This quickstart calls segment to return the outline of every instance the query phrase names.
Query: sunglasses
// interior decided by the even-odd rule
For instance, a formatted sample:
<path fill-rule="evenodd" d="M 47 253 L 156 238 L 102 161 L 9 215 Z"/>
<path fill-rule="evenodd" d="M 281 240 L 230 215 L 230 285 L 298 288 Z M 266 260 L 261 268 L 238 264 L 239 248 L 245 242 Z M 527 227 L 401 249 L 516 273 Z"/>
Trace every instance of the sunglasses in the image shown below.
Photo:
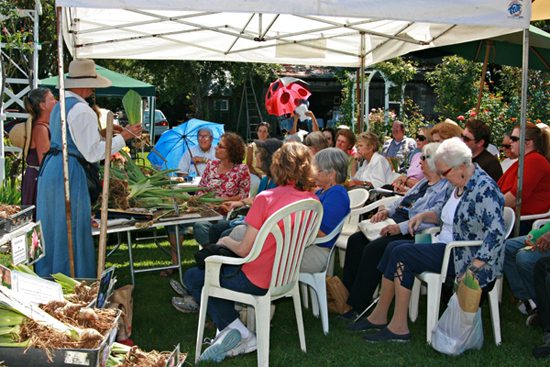
<path fill-rule="evenodd" d="M 446 177 L 451 170 L 454 168 L 452 167 L 450 168 L 444 172 L 442 173 L 440 172 L 442 176 Z"/>
<path fill-rule="evenodd" d="M 430 155 L 422 155 L 421 158 L 422 161 L 425 161 L 430 158 Z"/>
<path fill-rule="evenodd" d="M 424 141 L 426 140 L 426 136 L 418 134 L 416 135 L 416 139 L 420 141 Z"/>
<path fill-rule="evenodd" d="M 501 146 L 505 149 L 510 149 L 511 147 L 511 145 L 509 144 L 504 144 Z"/>
<path fill-rule="evenodd" d="M 464 142 L 470 142 L 474 140 L 476 139 L 470 138 L 468 137 L 463 134 L 461 134 L 461 137 Z"/>

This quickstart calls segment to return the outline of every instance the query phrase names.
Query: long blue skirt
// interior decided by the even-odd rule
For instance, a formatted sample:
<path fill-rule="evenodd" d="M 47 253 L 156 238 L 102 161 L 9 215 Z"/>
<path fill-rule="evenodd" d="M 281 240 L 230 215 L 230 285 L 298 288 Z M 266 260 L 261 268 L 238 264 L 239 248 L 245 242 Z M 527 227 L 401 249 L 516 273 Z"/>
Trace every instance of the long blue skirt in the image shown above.
<path fill-rule="evenodd" d="M 62 154 L 54 156 L 50 155 L 45 159 L 42 175 L 38 178 L 37 205 L 37 219 L 41 221 L 45 244 L 45 257 L 38 261 L 35 266 L 36 273 L 43 277 L 58 273 L 62 273 L 70 276 L 70 271 L 68 245 L 67 222 L 65 203 Z M 91 232 L 91 204 L 84 170 L 75 157 L 69 156 L 69 172 L 72 231 L 75 274 L 77 278 L 96 278 L 97 274 L 94 243 Z"/>

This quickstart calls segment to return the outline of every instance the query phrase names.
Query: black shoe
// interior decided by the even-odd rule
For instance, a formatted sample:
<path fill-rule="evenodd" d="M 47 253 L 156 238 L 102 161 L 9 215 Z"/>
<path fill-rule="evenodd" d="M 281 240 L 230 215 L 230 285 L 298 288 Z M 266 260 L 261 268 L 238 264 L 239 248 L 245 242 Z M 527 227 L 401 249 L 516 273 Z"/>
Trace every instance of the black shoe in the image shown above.
<path fill-rule="evenodd" d="M 356 319 L 359 315 L 359 313 L 357 310 L 353 309 L 345 313 L 337 316 L 332 320 L 337 321 L 352 321 Z"/>
<path fill-rule="evenodd" d="M 550 355 L 550 342 L 547 342 L 547 343 L 541 346 L 534 349 L 533 351 L 533 355 L 536 359 L 543 358 L 544 358 Z"/>
<path fill-rule="evenodd" d="M 395 334 L 386 327 L 386 328 L 375 333 L 368 333 L 363 335 L 363 339 L 369 342 L 374 343 L 384 341 L 406 342 L 410 342 L 411 337 L 410 333 L 404 334 L 403 335 Z"/>
<path fill-rule="evenodd" d="M 362 332 L 372 330 L 381 330 L 385 328 L 386 328 L 387 324 L 382 324 L 378 325 L 372 323 L 366 318 L 360 322 L 353 324 L 346 325 L 345 328 L 347 330 L 359 332 Z"/>

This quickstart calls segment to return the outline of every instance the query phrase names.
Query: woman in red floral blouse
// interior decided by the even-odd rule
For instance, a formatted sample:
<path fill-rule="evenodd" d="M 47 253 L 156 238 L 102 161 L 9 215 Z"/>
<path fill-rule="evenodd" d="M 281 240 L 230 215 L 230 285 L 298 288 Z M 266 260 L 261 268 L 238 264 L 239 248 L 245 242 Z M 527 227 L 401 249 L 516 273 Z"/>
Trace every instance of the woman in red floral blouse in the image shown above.
<path fill-rule="evenodd" d="M 234 133 L 225 133 L 221 138 L 219 143 L 215 148 L 216 152 L 215 155 L 219 160 L 213 161 L 209 161 L 205 169 L 199 185 L 201 187 L 209 187 L 204 191 L 200 191 L 196 194 L 201 194 L 205 192 L 217 191 L 216 197 L 228 199 L 230 201 L 238 201 L 248 197 L 250 189 L 250 175 L 247 165 L 243 163 L 245 152 L 245 148 L 244 143 L 240 136 Z"/>
<path fill-rule="evenodd" d="M 207 189 L 203 191 L 198 191 L 197 195 L 214 191 L 217 198 L 223 198 L 229 201 L 239 201 L 249 196 L 250 186 L 250 175 L 247 164 L 242 163 L 245 156 L 245 144 L 241 137 L 234 133 L 226 133 L 222 135 L 219 143 L 215 148 L 215 155 L 218 160 L 208 162 L 198 187 L 206 187 Z M 202 246 L 208 246 L 209 242 L 209 230 L 213 223 L 209 222 L 199 222 L 194 225 L 193 231 L 194 239 Z M 177 264 L 176 240 L 175 233 L 175 227 L 166 227 L 171 245 L 172 263 Z M 171 269 L 161 271 L 161 276 L 169 277 L 175 272 Z M 183 236 L 184 226 L 180 225 L 179 229 L 180 239 L 180 244 L 183 240 Z"/>

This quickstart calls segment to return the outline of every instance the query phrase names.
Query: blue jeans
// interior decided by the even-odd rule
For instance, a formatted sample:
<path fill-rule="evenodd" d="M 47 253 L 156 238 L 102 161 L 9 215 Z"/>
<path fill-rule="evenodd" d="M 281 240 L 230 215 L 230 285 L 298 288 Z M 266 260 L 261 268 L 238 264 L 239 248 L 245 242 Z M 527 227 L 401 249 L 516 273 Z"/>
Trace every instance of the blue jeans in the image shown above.
<path fill-rule="evenodd" d="M 525 241 L 526 236 L 506 240 L 505 245 L 505 251 L 504 272 L 509 284 L 514 297 L 520 300 L 524 300 L 531 299 L 536 302 L 536 295 L 534 283 L 534 270 L 536 261 L 541 258 L 550 256 L 550 252 L 541 254 L 537 248 L 535 251 L 527 250 L 517 251 L 526 246 Z"/>
<path fill-rule="evenodd" d="M 250 282 L 242 270 L 239 270 L 236 276 L 228 279 L 222 275 L 228 276 L 234 274 L 238 267 L 229 265 L 223 265 L 221 269 L 220 281 L 220 285 L 224 288 L 244 293 L 255 295 L 265 295 L 267 290 L 256 286 Z M 239 313 L 235 309 L 233 301 L 213 297 L 209 297 L 207 311 L 219 331 L 223 330 L 230 324 L 239 317 Z M 192 295 L 200 302 L 202 289 L 204 285 L 205 277 L 205 271 L 195 267 L 188 270 L 184 275 L 184 282 Z"/>

